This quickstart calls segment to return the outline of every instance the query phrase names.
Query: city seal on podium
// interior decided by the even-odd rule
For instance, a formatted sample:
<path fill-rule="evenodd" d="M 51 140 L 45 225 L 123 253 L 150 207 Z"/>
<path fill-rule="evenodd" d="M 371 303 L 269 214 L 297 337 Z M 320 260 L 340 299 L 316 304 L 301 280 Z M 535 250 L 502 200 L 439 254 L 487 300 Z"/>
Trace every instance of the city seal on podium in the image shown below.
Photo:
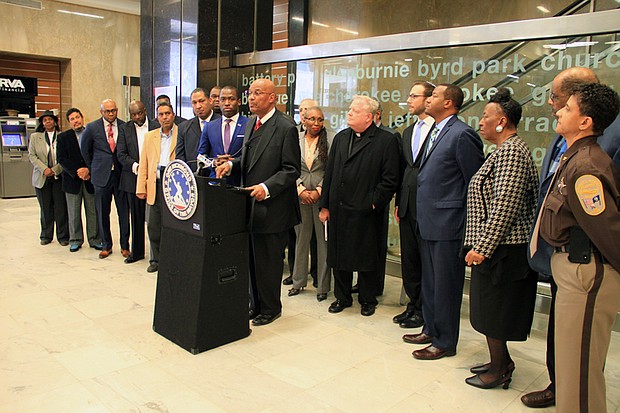
<path fill-rule="evenodd" d="M 190 167 L 184 162 L 180 160 L 173 160 L 166 167 L 162 176 L 162 183 L 164 200 L 169 210 L 173 216 L 180 220 L 186 220 L 192 217 L 196 210 L 198 202 L 198 191 L 195 177 Z"/>

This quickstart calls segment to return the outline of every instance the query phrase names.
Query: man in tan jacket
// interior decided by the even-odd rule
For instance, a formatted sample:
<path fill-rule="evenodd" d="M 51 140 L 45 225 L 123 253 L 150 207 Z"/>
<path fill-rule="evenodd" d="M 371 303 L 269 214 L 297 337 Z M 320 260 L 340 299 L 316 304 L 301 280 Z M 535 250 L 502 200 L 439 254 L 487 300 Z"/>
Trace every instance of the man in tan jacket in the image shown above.
<path fill-rule="evenodd" d="M 161 128 L 150 131 L 145 134 L 143 146 L 140 157 L 136 190 L 136 196 L 141 199 L 146 199 L 147 205 L 147 229 L 150 242 L 150 258 L 147 272 L 158 272 L 159 251 L 161 236 L 162 220 L 162 204 L 161 173 L 171 160 L 175 160 L 175 151 L 177 139 L 177 128 L 174 124 L 175 115 L 172 106 L 166 103 L 162 103 L 157 108 L 157 118 Z"/>

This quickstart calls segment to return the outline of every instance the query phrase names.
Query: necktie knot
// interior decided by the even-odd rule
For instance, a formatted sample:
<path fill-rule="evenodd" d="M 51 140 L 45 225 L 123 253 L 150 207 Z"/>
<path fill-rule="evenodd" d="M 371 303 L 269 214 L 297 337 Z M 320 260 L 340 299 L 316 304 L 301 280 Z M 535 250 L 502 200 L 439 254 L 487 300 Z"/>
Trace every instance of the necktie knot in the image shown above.
<path fill-rule="evenodd" d="M 108 123 L 108 127 L 107 136 L 108 143 L 112 152 L 114 152 L 116 144 L 115 140 L 114 139 L 114 133 L 112 123 Z"/>
<path fill-rule="evenodd" d="M 257 119 L 257 121 L 254 127 L 254 129 L 255 131 L 259 129 L 262 125 L 261 121 L 259 120 L 261 119 Z"/>

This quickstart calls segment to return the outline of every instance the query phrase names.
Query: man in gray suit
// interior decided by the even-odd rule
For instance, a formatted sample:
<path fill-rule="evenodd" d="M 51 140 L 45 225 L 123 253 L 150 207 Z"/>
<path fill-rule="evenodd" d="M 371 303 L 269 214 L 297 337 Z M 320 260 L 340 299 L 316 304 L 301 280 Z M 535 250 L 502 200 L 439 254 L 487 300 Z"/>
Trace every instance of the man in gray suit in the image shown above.
<path fill-rule="evenodd" d="M 413 355 L 416 359 L 433 360 L 455 355 L 459 333 L 460 312 L 465 272 L 465 263 L 461 256 L 465 220 L 467 189 L 470 180 L 484 162 L 482 141 L 473 129 L 458 119 L 457 115 L 464 100 L 463 92 L 457 85 L 443 84 L 436 87 L 426 103 L 426 113 L 434 118 L 436 123 L 430 132 L 418 173 L 417 210 L 417 221 L 421 239 L 420 248 L 422 264 L 422 305 L 425 324 L 421 333 L 403 336 L 404 341 L 414 344 L 430 344 L 426 348 L 414 351 Z"/>

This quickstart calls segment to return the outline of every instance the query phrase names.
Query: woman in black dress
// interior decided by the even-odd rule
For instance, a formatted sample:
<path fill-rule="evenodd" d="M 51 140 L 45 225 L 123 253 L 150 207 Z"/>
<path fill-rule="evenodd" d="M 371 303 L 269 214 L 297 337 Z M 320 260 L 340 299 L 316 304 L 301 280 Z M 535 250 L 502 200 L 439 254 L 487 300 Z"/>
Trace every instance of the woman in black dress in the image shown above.
<path fill-rule="evenodd" d="M 466 379 L 467 384 L 481 388 L 492 388 L 501 385 L 507 390 L 515 366 L 508 352 L 507 341 L 525 341 L 530 330 L 533 317 L 537 279 L 535 273 L 530 270 L 527 260 L 527 247 L 537 202 L 538 184 L 538 173 L 527 145 L 517 134 L 516 128 L 523 112 L 519 103 L 512 99 L 508 90 L 501 89 L 490 100 L 486 106 L 480 124 L 480 134 L 496 147 L 470 182 L 468 190 L 466 234 L 465 238 L 466 262 L 471 268 L 470 301 L 470 317 L 473 328 L 486 336 L 491 362 L 470 369 L 476 375 Z"/>

